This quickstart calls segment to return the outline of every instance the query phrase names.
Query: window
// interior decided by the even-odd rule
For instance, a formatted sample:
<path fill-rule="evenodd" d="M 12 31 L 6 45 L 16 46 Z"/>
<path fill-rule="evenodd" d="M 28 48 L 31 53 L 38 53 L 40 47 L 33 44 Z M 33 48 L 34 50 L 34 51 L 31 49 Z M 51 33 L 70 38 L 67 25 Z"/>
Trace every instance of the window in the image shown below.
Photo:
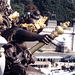
<path fill-rule="evenodd" d="M 71 59 L 75 59 L 75 56 L 71 56 Z"/>

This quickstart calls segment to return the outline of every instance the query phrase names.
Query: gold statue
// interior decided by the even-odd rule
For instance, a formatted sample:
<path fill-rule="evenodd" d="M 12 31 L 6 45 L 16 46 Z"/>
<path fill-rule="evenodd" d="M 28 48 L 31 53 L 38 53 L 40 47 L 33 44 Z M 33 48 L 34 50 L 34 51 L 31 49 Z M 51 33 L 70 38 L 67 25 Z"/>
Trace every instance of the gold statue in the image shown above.
<path fill-rule="evenodd" d="M 16 18 L 19 17 L 19 13 L 16 11 L 12 14 L 10 14 L 9 19 L 10 17 L 11 21 Z"/>
<path fill-rule="evenodd" d="M 40 19 L 35 22 L 35 24 L 30 23 L 30 24 L 25 23 L 20 25 L 22 26 L 20 27 L 24 27 L 29 31 L 34 32 L 38 32 L 39 29 L 44 29 L 46 26 L 46 24 L 44 24 L 45 22 L 48 18 L 48 17 L 43 16 L 45 17 L 41 16 L 40 15 Z"/>

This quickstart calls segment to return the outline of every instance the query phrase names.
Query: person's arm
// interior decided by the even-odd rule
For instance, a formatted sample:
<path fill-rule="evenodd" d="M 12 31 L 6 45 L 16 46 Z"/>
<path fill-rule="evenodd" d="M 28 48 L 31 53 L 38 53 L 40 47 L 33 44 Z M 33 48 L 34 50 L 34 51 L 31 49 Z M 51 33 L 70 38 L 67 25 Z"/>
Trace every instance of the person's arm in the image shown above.
<path fill-rule="evenodd" d="M 20 29 L 22 30 L 18 30 L 13 36 L 13 40 L 18 41 L 37 41 L 42 42 L 46 44 L 47 44 L 52 40 L 50 39 L 54 39 L 49 35 L 47 34 L 43 35 L 40 35 L 36 33 L 31 32 L 26 30 Z"/>
<path fill-rule="evenodd" d="M 29 17 L 29 15 L 25 15 L 27 16 L 23 16 L 19 22 L 16 23 L 18 24 L 22 24 L 26 23 L 26 22 Z"/>

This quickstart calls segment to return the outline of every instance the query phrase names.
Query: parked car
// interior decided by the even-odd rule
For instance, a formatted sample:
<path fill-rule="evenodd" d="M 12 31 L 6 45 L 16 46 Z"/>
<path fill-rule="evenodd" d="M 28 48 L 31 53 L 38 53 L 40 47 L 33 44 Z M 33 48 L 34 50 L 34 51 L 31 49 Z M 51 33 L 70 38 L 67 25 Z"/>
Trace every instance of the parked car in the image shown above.
<path fill-rule="evenodd" d="M 60 59 L 60 62 L 75 62 L 75 55 L 69 55 L 65 57 Z"/>

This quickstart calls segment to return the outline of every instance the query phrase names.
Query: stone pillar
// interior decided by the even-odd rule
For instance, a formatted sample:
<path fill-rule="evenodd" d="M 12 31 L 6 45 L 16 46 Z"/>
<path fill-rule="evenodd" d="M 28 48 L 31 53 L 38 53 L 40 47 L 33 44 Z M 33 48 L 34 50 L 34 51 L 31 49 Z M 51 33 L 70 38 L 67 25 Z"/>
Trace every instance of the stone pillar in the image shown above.
<path fill-rule="evenodd" d="M 5 59 L 4 48 L 2 48 L 3 45 L 7 43 L 6 39 L 0 36 L 0 75 L 3 75 L 4 74 L 5 66 L 5 62 L 6 64 Z"/>
<path fill-rule="evenodd" d="M 7 2 L 9 6 L 8 10 L 9 9 L 11 9 L 10 0 L 7 0 Z"/>
<path fill-rule="evenodd" d="M 74 22 L 73 29 L 73 51 L 75 51 L 75 24 Z"/>

